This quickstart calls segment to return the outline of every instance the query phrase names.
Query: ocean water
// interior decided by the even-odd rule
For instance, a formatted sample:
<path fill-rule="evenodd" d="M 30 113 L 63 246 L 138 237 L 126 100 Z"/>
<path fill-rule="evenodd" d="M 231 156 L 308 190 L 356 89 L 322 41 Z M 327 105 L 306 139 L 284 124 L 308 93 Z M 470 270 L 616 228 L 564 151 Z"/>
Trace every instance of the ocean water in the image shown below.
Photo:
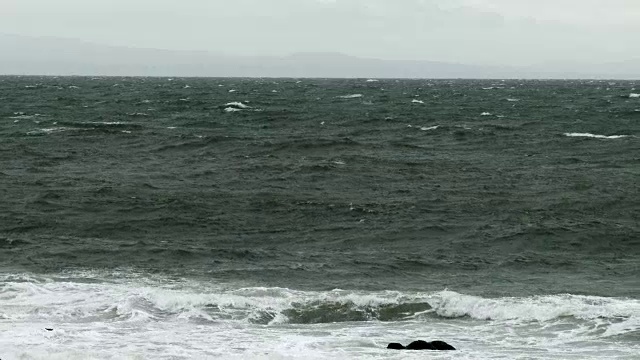
<path fill-rule="evenodd" d="M 640 359 L 640 81 L 312 79 L 263 79 L 0 77 L 0 359 L 419 359 Z M 388 342 L 408 343 L 416 339 L 445 341 L 459 349 L 451 352 L 387 351 Z"/>

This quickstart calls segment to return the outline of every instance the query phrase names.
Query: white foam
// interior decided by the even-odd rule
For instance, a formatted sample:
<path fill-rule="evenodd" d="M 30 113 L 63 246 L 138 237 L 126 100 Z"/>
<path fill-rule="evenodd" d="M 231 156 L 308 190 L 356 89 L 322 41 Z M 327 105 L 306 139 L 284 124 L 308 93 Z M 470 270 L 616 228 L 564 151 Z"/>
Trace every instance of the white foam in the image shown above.
<path fill-rule="evenodd" d="M 636 93 L 631 93 L 629 96 L 629 98 L 640 98 L 640 94 Z"/>
<path fill-rule="evenodd" d="M 415 99 L 414 100 L 413 98 L 412 103 L 423 104 L 424 104 L 424 101 Z"/>
<path fill-rule="evenodd" d="M 229 107 L 233 107 L 241 109 L 246 109 L 251 107 L 241 102 L 230 102 L 223 105 L 224 106 Z"/>
<path fill-rule="evenodd" d="M 23 113 L 20 115 L 18 115 L 9 117 L 10 119 L 23 120 L 27 120 L 32 119 L 37 116 L 35 115 L 27 115 Z"/>
<path fill-rule="evenodd" d="M 511 98 L 507 98 L 507 101 L 512 102 L 519 102 L 520 100 L 521 99 Z"/>
<path fill-rule="evenodd" d="M 436 126 L 426 127 L 421 127 L 420 130 L 425 131 L 435 130 L 439 128 L 439 127 L 437 124 Z"/>
<path fill-rule="evenodd" d="M 27 132 L 27 135 L 37 135 L 48 134 L 66 131 L 71 129 L 64 127 L 56 127 L 52 128 L 43 128 L 32 131 Z"/>
<path fill-rule="evenodd" d="M 231 93 L 235 92 L 238 90 L 232 89 L 231 89 L 227 92 Z"/>
<path fill-rule="evenodd" d="M 585 137 L 601 139 L 616 139 L 625 138 L 629 136 L 627 135 L 615 135 L 609 136 L 603 135 L 599 135 L 588 133 L 566 133 L 563 135 L 570 137 Z"/>
<path fill-rule="evenodd" d="M 361 94 L 350 94 L 352 95 L 348 95 L 338 96 L 339 98 L 346 99 L 359 98 L 364 96 Z"/>
<path fill-rule="evenodd" d="M 483 320 L 516 320 L 525 323 L 533 320 L 543 322 L 555 319 L 561 319 L 569 316 L 583 320 L 593 320 L 608 319 L 615 322 L 620 318 L 628 318 L 640 316 L 640 300 L 617 299 L 589 296 L 571 295 L 567 294 L 561 295 L 538 296 L 523 298 L 509 298 L 489 299 L 473 296 L 465 295 L 450 291 L 444 291 L 434 295 L 429 303 L 431 304 L 438 315 L 452 318 L 468 316 L 474 319 Z"/>
<path fill-rule="evenodd" d="M 491 116 L 492 114 L 488 112 L 484 112 L 479 115 L 483 116 Z"/>
<path fill-rule="evenodd" d="M 380 80 L 374 79 L 367 79 L 366 82 L 377 82 Z"/>
<path fill-rule="evenodd" d="M 223 110 L 226 112 L 238 112 L 243 110 L 241 109 L 240 109 L 232 107 L 228 107 Z"/>
<path fill-rule="evenodd" d="M 640 332 L 640 300 L 569 295 L 557 295 L 522 297 L 484 298 L 445 290 L 433 293 L 390 291 L 302 291 L 283 288 L 255 287 L 238 287 L 208 282 L 170 278 L 127 271 L 82 271 L 53 276 L 0 273 L 0 348 L 2 358 L 54 359 L 185 358 L 211 359 L 226 358 L 296 359 L 300 358 L 337 359 L 423 359 L 424 353 L 390 352 L 384 348 L 388 342 L 406 342 L 420 338 L 427 340 L 443 339 L 462 350 L 457 352 L 428 354 L 439 359 L 502 359 L 524 354 L 531 358 L 568 359 L 632 358 L 640 348 L 637 343 L 619 338 Z M 396 304 L 428 304 L 433 308 L 406 316 L 403 321 L 366 321 L 311 324 L 291 324 L 286 310 L 305 308 L 330 310 L 339 304 L 344 309 L 367 311 Z M 49 333 L 44 327 L 55 329 Z"/>

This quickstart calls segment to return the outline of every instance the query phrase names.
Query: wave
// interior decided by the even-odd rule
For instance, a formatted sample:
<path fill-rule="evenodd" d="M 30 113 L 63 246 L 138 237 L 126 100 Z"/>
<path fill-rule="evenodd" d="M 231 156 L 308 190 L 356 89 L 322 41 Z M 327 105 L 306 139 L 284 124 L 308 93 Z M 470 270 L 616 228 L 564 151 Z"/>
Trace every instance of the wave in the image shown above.
<path fill-rule="evenodd" d="M 0 319 L 19 320 L 31 319 L 42 322 L 141 321 L 158 321 L 176 318 L 202 322 L 232 321 L 268 325 L 287 323 L 292 324 L 308 324 L 350 322 L 383 322 L 406 321 L 420 323 L 455 319 L 527 326 L 535 323 L 545 327 L 560 321 L 568 321 L 588 326 L 597 326 L 599 336 L 616 336 L 640 331 L 640 300 L 564 294 L 526 297 L 483 298 L 447 290 L 433 293 L 390 291 L 373 292 L 344 290 L 318 291 L 301 291 L 283 288 L 252 287 L 238 288 L 181 279 L 154 278 L 129 272 L 114 272 L 110 274 L 95 272 L 75 272 L 49 277 L 21 274 L 3 274 L 0 278 L 0 300 L 3 304 L 0 314 Z"/>
<path fill-rule="evenodd" d="M 338 96 L 338 98 L 346 99 L 359 98 L 363 97 L 363 95 L 361 94 L 352 94 L 348 95 Z"/>
<path fill-rule="evenodd" d="M 43 135 L 61 132 L 71 130 L 76 130 L 76 129 L 64 127 L 54 127 L 52 128 L 42 128 L 35 130 L 27 132 L 27 135 Z"/>
<path fill-rule="evenodd" d="M 140 124 L 120 122 L 78 122 L 60 121 L 58 122 L 54 122 L 55 127 L 41 128 L 27 132 L 27 135 L 46 135 L 63 132 L 88 132 L 115 133 L 130 133 L 134 130 L 139 130 L 144 127 Z"/>
<path fill-rule="evenodd" d="M 245 109 L 250 108 L 249 106 L 241 102 L 230 102 L 225 104 L 224 103 L 223 107 L 228 108 L 232 108 Z"/>
<path fill-rule="evenodd" d="M 640 94 L 638 93 L 631 93 L 629 96 L 629 98 L 640 98 Z"/>
<path fill-rule="evenodd" d="M 603 135 L 599 135 L 588 133 L 565 133 L 564 135 L 568 137 L 584 137 L 602 139 L 617 139 L 629 137 L 629 135 L 615 135 L 609 136 Z"/>
<path fill-rule="evenodd" d="M 437 126 L 424 127 L 420 127 L 420 130 L 425 131 L 435 130 L 439 128 L 441 126 L 435 125 Z"/>

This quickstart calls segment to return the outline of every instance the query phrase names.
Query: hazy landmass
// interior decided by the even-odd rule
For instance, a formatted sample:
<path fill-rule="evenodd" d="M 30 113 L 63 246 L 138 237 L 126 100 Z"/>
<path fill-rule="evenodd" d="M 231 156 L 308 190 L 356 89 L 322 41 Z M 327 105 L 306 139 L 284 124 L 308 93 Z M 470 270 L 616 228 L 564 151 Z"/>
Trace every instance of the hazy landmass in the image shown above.
<path fill-rule="evenodd" d="M 377 78 L 579 78 L 640 79 L 640 60 L 603 64 L 575 63 L 549 63 L 526 67 L 506 67 L 409 60 L 403 61 L 360 58 L 338 53 L 299 53 L 284 57 L 253 57 L 228 55 L 222 51 L 218 53 L 202 51 L 178 51 L 107 46 L 70 39 L 0 35 L 0 74 L 9 75 L 84 75 L 129 76 L 192 76 L 215 77 L 316 77 Z"/>

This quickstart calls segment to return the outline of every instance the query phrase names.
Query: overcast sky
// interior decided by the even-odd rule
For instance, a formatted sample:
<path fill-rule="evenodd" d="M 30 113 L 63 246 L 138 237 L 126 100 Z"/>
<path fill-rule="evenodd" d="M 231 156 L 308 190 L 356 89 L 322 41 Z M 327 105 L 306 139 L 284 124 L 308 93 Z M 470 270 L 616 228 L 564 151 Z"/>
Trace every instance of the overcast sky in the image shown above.
<path fill-rule="evenodd" d="M 245 55 L 285 55 L 298 52 L 340 52 L 352 55 L 386 59 L 406 59 L 437 60 L 464 63 L 521 65 L 559 61 L 612 62 L 640 59 L 640 0 L 179 0 L 0 0 L 0 33 L 74 38 L 104 44 L 171 49 L 206 50 Z"/>

